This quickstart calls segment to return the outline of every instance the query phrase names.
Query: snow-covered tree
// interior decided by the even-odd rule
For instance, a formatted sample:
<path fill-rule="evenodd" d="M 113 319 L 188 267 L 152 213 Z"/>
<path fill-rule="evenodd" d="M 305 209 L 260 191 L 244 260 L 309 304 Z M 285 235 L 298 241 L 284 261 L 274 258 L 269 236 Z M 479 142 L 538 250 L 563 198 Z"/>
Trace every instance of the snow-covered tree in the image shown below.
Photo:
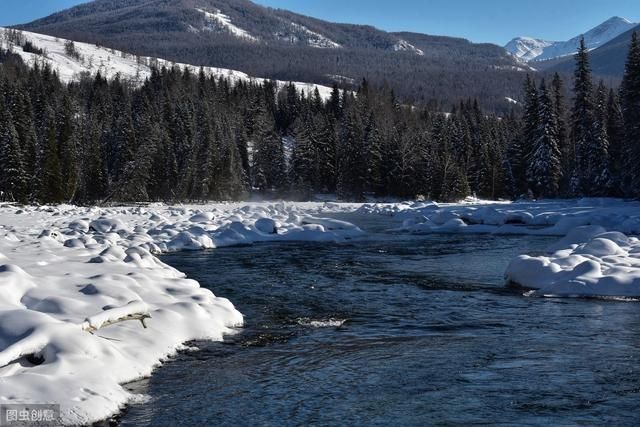
<path fill-rule="evenodd" d="M 607 130 L 607 100 L 608 92 L 603 82 L 601 82 L 596 91 L 595 100 L 595 112 L 592 133 L 591 145 L 588 151 L 587 172 L 584 174 L 588 177 L 590 189 L 589 195 L 606 196 L 610 194 L 612 187 L 612 175 L 610 170 L 609 153 L 609 142 Z"/>
<path fill-rule="evenodd" d="M 535 140 L 528 161 L 527 176 L 530 188 L 536 196 L 545 198 L 557 196 L 561 174 L 561 153 L 558 144 L 558 120 L 554 103 L 543 79 L 539 92 L 538 112 L 539 116 L 538 127 L 535 132 Z"/>

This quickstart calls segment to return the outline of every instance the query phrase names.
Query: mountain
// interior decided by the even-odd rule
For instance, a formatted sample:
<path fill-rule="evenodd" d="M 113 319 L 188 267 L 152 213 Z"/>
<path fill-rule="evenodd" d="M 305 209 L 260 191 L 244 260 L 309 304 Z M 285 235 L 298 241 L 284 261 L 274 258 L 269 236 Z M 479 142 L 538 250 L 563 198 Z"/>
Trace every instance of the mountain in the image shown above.
<path fill-rule="evenodd" d="M 471 97 L 481 98 L 485 107 L 508 112 L 512 107 L 504 97 L 519 98 L 524 71 L 529 71 L 528 67 L 497 45 L 472 43 L 463 39 L 412 33 L 389 33 L 370 26 L 332 23 L 282 10 L 263 7 L 246 0 L 95 0 L 18 27 L 24 30 L 108 47 L 138 55 L 166 58 L 171 61 L 230 69 L 274 79 L 306 81 L 327 85 L 335 82 L 359 82 L 363 77 L 376 84 L 389 83 L 406 102 L 425 103 L 448 109 L 452 103 Z"/>
<path fill-rule="evenodd" d="M 527 37 L 519 37 L 512 40 L 505 46 L 506 50 L 516 57 L 525 61 L 541 61 L 554 59 L 572 55 L 576 52 L 580 44 L 580 40 L 584 35 L 585 43 L 589 49 L 596 49 L 606 44 L 620 35 L 632 29 L 637 25 L 624 18 L 618 17 L 612 17 L 603 23 L 583 34 L 566 41 L 549 41 Z"/>
<path fill-rule="evenodd" d="M 636 26 L 600 47 L 590 52 L 590 62 L 592 70 L 598 77 L 606 79 L 615 83 L 622 77 L 632 35 L 634 31 L 640 32 L 640 26 Z M 566 57 L 553 60 L 536 62 L 535 67 L 550 72 L 570 72 L 574 69 L 575 63 L 572 57 Z"/>
<path fill-rule="evenodd" d="M 117 76 L 132 82 L 137 85 L 141 85 L 152 73 L 152 67 L 168 67 L 177 66 L 183 70 L 187 69 L 194 74 L 199 73 L 201 68 L 193 65 L 172 62 L 164 59 L 132 55 L 126 52 L 110 49 L 87 43 L 77 42 L 61 38 L 30 32 L 13 30 L 0 27 L 0 48 L 8 50 L 20 56 L 24 63 L 30 66 L 48 64 L 62 82 L 68 83 L 77 79 L 83 75 L 95 75 L 99 73 L 107 79 L 112 79 Z M 233 83 L 240 81 L 263 83 L 265 79 L 251 76 L 239 71 L 212 67 L 201 67 L 206 75 L 224 78 Z M 310 94 L 317 89 L 322 99 L 328 99 L 332 91 L 332 87 L 300 82 L 292 82 L 298 90 Z M 281 89 L 290 82 L 277 81 L 273 82 Z"/>

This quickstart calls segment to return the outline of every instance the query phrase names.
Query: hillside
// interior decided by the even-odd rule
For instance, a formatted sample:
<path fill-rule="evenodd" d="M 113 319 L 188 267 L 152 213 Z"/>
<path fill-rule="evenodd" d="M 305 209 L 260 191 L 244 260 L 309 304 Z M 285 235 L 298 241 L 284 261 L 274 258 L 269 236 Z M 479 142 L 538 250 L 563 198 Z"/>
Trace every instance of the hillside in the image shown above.
<path fill-rule="evenodd" d="M 95 75 L 99 72 L 104 78 L 112 79 L 117 76 L 141 85 L 152 74 L 152 67 L 165 67 L 169 68 L 176 66 L 183 70 L 187 69 L 193 73 L 199 73 L 200 67 L 182 63 L 177 63 L 154 57 L 137 56 L 124 52 L 87 43 L 73 42 L 73 54 L 69 52 L 67 47 L 71 41 L 66 39 L 25 31 L 14 31 L 0 27 L 0 47 L 18 54 L 27 65 L 41 64 L 45 63 L 51 66 L 61 80 L 66 83 L 76 80 L 84 74 Z M 213 67 L 201 67 L 206 75 L 225 78 L 235 83 L 240 80 L 261 83 L 266 79 L 251 76 L 239 71 Z M 332 88 L 320 85 L 298 82 L 293 82 L 298 89 L 308 94 L 317 88 L 322 98 L 327 99 L 330 95 Z M 278 87 L 284 87 L 288 82 L 275 81 Z M 32 48 L 26 48 L 24 43 L 29 43 Z"/>
<path fill-rule="evenodd" d="M 388 82 L 402 98 L 410 102 L 429 103 L 447 108 L 453 103 L 468 97 L 482 98 L 484 105 L 491 109 L 508 111 L 511 107 L 504 97 L 519 98 L 524 71 L 529 69 L 497 45 L 475 44 L 463 39 L 407 33 L 390 33 L 368 26 L 331 23 L 286 11 L 262 7 L 245 0 L 96 0 L 21 26 L 25 30 L 106 46 L 139 55 L 160 57 L 177 62 L 239 70 L 249 74 L 282 80 L 308 81 L 327 85 L 336 81 L 358 81 L 364 77 L 375 83 Z"/>

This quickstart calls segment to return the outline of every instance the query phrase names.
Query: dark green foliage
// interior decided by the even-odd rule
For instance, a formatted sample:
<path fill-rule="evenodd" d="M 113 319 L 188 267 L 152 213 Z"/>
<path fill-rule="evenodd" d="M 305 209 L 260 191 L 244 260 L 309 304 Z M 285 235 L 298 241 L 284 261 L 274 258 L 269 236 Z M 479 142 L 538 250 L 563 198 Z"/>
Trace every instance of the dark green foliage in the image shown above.
<path fill-rule="evenodd" d="M 576 69 L 574 75 L 574 104 L 572 112 L 572 136 L 576 154 L 570 192 L 577 196 L 588 194 L 591 176 L 590 159 L 590 151 L 594 144 L 594 138 L 593 127 L 595 118 L 594 103 L 593 99 L 594 93 L 588 51 L 583 37 L 580 47 L 576 56 Z"/>
<path fill-rule="evenodd" d="M 571 196 L 568 176 L 574 176 L 576 194 L 604 196 L 630 193 L 639 178 L 637 160 L 640 149 L 639 120 L 629 122 L 629 118 L 640 117 L 640 49 L 631 53 L 620 106 L 614 93 L 601 84 L 594 92 L 584 48 L 578 56 L 572 122 L 572 138 L 566 137 L 564 96 L 559 75 L 549 87 L 527 78 L 523 117 L 487 115 L 473 99 L 458 103 L 449 114 L 401 104 L 392 89 L 363 80 L 357 92 L 334 90 L 325 102 L 318 93 L 301 93 L 293 84 L 278 88 L 274 82 L 231 82 L 173 68 L 154 69 L 150 78 L 140 88 L 118 78 L 109 82 L 99 75 L 64 86 L 49 67 L 27 68 L 17 56 L 0 50 L 0 190 L 4 199 L 45 203 L 73 202 L 78 203 L 213 200 L 241 199 L 251 195 L 308 199 L 316 193 L 337 193 L 343 200 L 364 200 L 372 196 L 407 198 L 422 197 L 453 202 L 470 195 L 486 198 L 513 198 L 525 194 L 543 197 Z"/>
<path fill-rule="evenodd" d="M 634 31 L 626 63 L 625 72 L 620 91 L 621 104 L 624 123 L 624 139 L 623 148 L 626 159 L 624 163 L 623 185 L 628 191 L 627 195 L 640 196 L 640 76 L 640 41 L 637 34 Z"/>

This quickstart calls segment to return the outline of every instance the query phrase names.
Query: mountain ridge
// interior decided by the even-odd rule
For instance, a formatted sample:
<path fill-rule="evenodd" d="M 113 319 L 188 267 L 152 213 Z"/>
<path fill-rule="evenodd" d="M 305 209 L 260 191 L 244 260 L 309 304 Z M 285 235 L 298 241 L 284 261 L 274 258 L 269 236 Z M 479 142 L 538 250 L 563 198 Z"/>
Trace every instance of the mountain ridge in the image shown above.
<path fill-rule="evenodd" d="M 542 39 L 530 37 L 517 37 L 513 39 L 505 45 L 505 49 L 514 56 L 527 62 L 535 62 L 555 59 L 572 55 L 576 52 L 583 36 L 588 49 L 593 50 L 605 45 L 612 40 L 629 30 L 638 25 L 624 18 L 615 15 L 597 26 L 582 34 L 565 41 L 550 41 Z"/>
<path fill-rule="evenodd" d="M 519 98 L 524 72 L 531 69 L 511 56 L 500 46 L 489 44 L 476 44 L 464 39 L 405 32 L 385 32 L 371 26 L 333 23 L 283 10 L 264 7 L 245 0 L 96 0 L 17 27 L 24 30 L 108 47 L 139 55 L 165 58 L 171 61 L 239 70 L 246 73 L 272 79 L 306 81 L 327 85 L 335 81 L 334 76 L 344 77 L 343 81 L 367 79 L 376 84 L 390 83 L 407 102 L 435 104 L 438 108 L 447 108 L 465 98 L 481 98 L 489 108 L 505 112 L 513 108 L 504 97 Z"/>

